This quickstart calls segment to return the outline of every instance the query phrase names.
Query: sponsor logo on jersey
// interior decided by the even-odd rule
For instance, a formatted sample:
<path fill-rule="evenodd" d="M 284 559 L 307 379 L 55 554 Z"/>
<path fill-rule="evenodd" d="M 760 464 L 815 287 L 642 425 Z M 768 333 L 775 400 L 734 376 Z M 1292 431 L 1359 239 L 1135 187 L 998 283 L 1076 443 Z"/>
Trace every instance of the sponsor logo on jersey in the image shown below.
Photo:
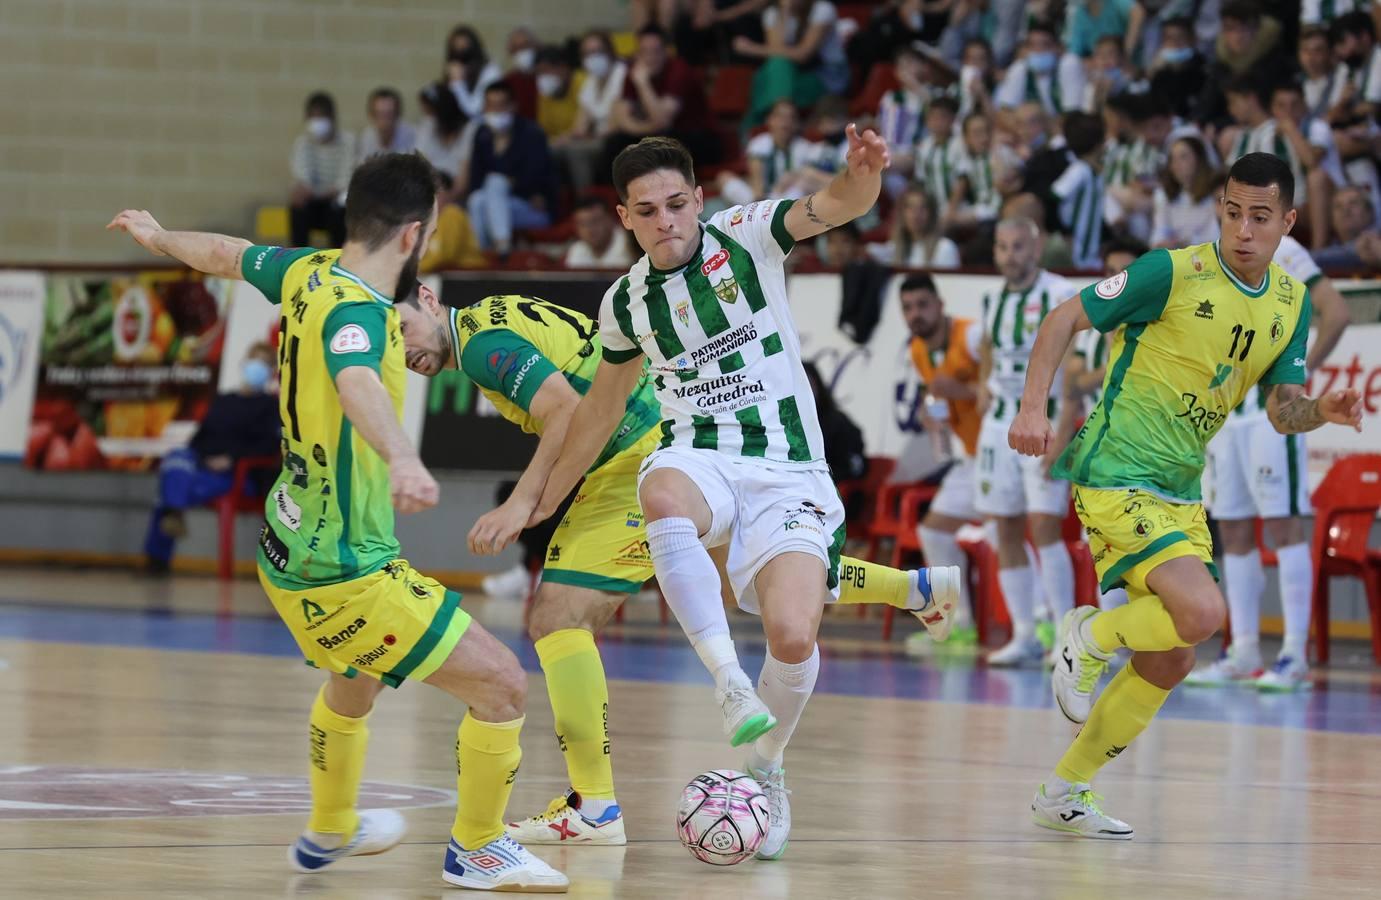
<path fill-rule="evenodd" d="M 560 561 L 561 551 L 559 545 L 553 544 L 549 548 L 547 558 L 549 562 L 556 562 Z"/>
<path fill-rule="evenodd" d="M 267 561 L 277 570 L 281 572 L 286 570 L 290 560 L 288 548 L 274 533 L 270 525 L 266 521 L 261 530 L 259 537 L 260 547 Z"/>
<path fill-rule="evenodd" d="M 386 646 L 381 644 L 371 650 L 363 652 L 354 658 L 352 662 L 355 666 L 363 668 L 371 665 L 386 656 L 389 652 Z"/>
<path fill-rule="evenodd" d="M 691 366 L 697 368 L 737 350 L 758 337 L 758 332 L 755 324 L 751 322 L 722 334 L 700 347 L 691 350 Z"/>
<path fill-rule="evenodd" d="M 527 375 L 533 367 L 539 361 L 541 357 L 540 353 L 533 353 L 522 365 L 519 369 L 514 379 L 513 385 L 509 392 L 509 399 L 516 401 Z"/>
<path fill-rule="evenodd" d="M 1147 517 L 1138 517 L 1134 524 L 1134 531 L 1140 537 L 1148 537 L 1155 529 L 1154 525 Z"/>
<path fill-rule="evenodd" d="M 647 540 L 635 540 L 625 545 L 618 550 L 613 561 L 620 565 L 646 566 L 651 564 L 650 546 Z"/>
<path fill-rule="evenodd" d="M 738 209 L 734 214 L 729 221 L 730 226 L 738 226 L 744 221 L 745 215 L 745 211 L 742 209 Z"/>
<path fill-rule="evenodd" d="M 346 298 L 346 292 L 343 286 L 339 285 L 333 285 L 332 292 L 333 298 L 337 301 L 344 301 Z"/>
<path fill-rule="evenodd" d="M 319 444 L 314 444 L 312 451 L 312 458 L 318 465 L 323 466 L 327 465 L 326 455 L 323 447 Z"/>
<path fill-rule="evenodd" d="M 656 338 L 658 333 L 655 329 L 645 334 L 635 336 L 635 343 L 642 344 L 648 341 Z"/>
<path fill-rule="evenodd" d="M 353 622 L 331 635 L 326 635 L 316 638 L 316 642 L 325 649 L 332 649 L 345 643 L 367 625 L 367 619 L 358 616 Z"/>
<path fill-rule="evenodd" d="M 491 325 L 497 326 L 506 324 L 507 318 L 507 309 L 502 299 L 498 297 L 494 297 L 489 299 L 489 316 Z"/>
<path fill-rule="evenodd" d="M 355 323 L 351 323 L 343 326 L 336 332 L 330 343 L 330 350 L 336 354 L 342 354 L 366 352 L 370 350 L 371 344 L 369 336 L 365 329 Z"/>
<path fill-rule="evenodd" d="M 477 332 L 480 328 L 478 321 L 470 313 L 466 313 L 460 316 L 459 321 L 462 328 L 472 335 Z"/>
<path fill-rule="evenodd" d="M 640 512 L 630 512 L 626 514 L 626 527 L 633 528 L 639 528 L 643 526 L 644 522 L 644 515 Z"/>
<path fill-rule="evenodd" d="M 304 622 L 310 623 L 313 618 L 324 618 L 326 615 L 323 609 L 320 605 L 309 599 L 304 597 L 301 602 Z"/>
<path fill-rule="evenodd" d="M 328 258 L 325 254 L 317 253 L 312 256 L 309 260 L 309 263 L 314 266 L 320 266 L 324 264 Z"/>
<path fill-rule="evenodd" d="M 1191 263 L 1195 272 L 1202 273 L 1204 269 L 1204 263 L 1197 253 L 1191 256 Z"/>
<path fill-rule="evenodd" d="M 814 517 L 822 526 L 825 522 L 826 518 L 826 512 L 818 505 L 812 501 L 808 500 L 802 500 L 799 506 L 794 509 L 788 511 L 785 515 L 786 518 L 795 518 L 804 515 L 808 515 Z"/>
<path fill-rule="evenodd" d="M 728 262 L 730 255 L 727 249 L 721 249 L 705 261 L 701 268 L 702 274 L 708 276 Z"/>
<path fill-rule="evenodd" d="M 737 409 L 756 404 L 766 397 L 766 389 L 761 381 L 749 382 L 742 372 L 688 384 L 671 390 L 678 399 L 690 400 L 698 408 L 703 410 L 726 409 Z"/>
<path fill-rule="evenodd" d="M 1214 317 L 1214 308 L 1211 302 L 1204 300 L 1199 303 L 1195 316 L 1202 319 L 1212 320 Z"/>
<path fill-rule="evenodd" d="M 1122 271 L 1098 283 L 1095 288 L 1095 292 L 1098 297 L 1107 300 L 1113 299 L 1120 295 L 1126 287 L 1128 279 L 1127 271 Z"/>
<path fill-rule="evenodd" d="M 848 583 L 859 589 L 864 589 L 866 581 L 866 571 L 863 566 L 854 563 L 841 561 L 839 569 L 839 573 L 840 581 Z"/>
<path fill-rule="evenodd" d="M 1180 413 L 1176 414 L 1176 418 L 1186 418 L 1193 425 L 1210 434 L 1214 433 L 1226 415 L 1220 405 L 1214 411 L 1201 404 L 1198 395 L 1187 391 L 1180 396 L 1186 408 Z"/>
<path fill-rule="evenodd" d="M 1285 329 L 1282 314 L 1276 313 L 1273 318 L 1269 331 L 1270 343 L 1274 344 L 1284 337 Z"/>
<path fill-rule="evenodd" d="M 308 292 L 313 292 L 321 286 L 321 283 L 318 270 L 313 270 L 309 276 L 306 283 Z"/>
<path fill-rule="evenodd" d="M 689 301 L 684 300 L 677 304 L 675 311 L 677 317 L 683 326 L 688 326 L 689 322 Z"/>
<path fill-rule="evenodd" d="M 1231 366 L 1219 363 L 1214 377 L 1209 384 L 1209 389 L 1213 390 L 1217 388 L 1225 382 L 1233 371 L 1233 367 Z"/>
<path fill-rule="evenodd" d="M 806 530 L 818 534 L 822 534 L 821 529 L 812 523 L 801 521 L 797 519 L 793 519 L 784 523 L 784 531 L 789 532 L 797 530 Z"/>
<path fill-rule="evenodd" d="M 418 599 L 428 599 L 431 595 L 431 591 L 424 585 L 417 582 L 409 582 L 408 587 L 409 591 Z"/>
<path fill-rule="evenodd" d="M 281 522 L 293 532 L 299 532 L 302 520 L 302 509 L 288 494 L 286 484 L 278 483 L 273 495 L 276 517 Z"/>
<path fill-rule="evenodd" d="M 734 303 L 738 296 L 739 290 L 736 278 L 732 276 L 722 280 L 715 284 L 713 289 L 715 294 L 721 302 L 728 303 Z"/>

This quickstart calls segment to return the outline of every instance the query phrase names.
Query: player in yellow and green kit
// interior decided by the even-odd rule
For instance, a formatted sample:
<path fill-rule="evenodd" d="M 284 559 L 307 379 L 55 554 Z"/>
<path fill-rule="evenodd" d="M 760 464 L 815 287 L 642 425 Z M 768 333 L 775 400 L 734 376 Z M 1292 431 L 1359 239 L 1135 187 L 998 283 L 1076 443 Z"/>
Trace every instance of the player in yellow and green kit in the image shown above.
<path fill-rule="evenodd" d="M 1267 389 L 1269 421 L 1282 433 L 1300 433 L 1330 422 L 1360 427 L 1360 398 L 1356 391 L 1337 391 L 1315 400 L 1304 395 L 1306 343 L 1311 315 L 1308 289 L 1271 261 L 1281 239 L 1294 225 L 1293 178 L 1286 163 L 1270 154 L 1252 152 L 1232 165 L 1220 204 L 1220 241 L 1143 255 L 1125 271 L 1081 291 L 1079 303 L 1066 303 L 1042 323 L 1027 374 L 1023 406 L 1008 435 L 1012 447 L 1025 455 L 1043 455 L 1053 434 L 1041 403 L 1076 331 L 1092 327 L 1114 334 L 1101 400 L 1055 464 L 1054 474 L 1072 482 L 1076 510 L 1086 526 L 1102 591 L 1126 585 L 1130 602 L 1108 612 L 1079 606 L 1063 620 L 1051 685 L 1061 712 L 1083 728 L 1031 804 L 1035 824 L 1085 838 L 1131 839 L 1130 826 L 1103 813 L 1089 784 L 1097 770 L 1121 753 L 1149 723 L 1171 691 L 1194 668 L 1194 646 L 1210 637 L 1223 623 L 1226 603 L 1218 587 L 1200 488 L 1206 446 L 1253 384 Z M 1131 659 L 1093 703 L 1093 691 L 1119 646 L 1134 651 Z"/>
<path fill-rule="evenodd" d="M 608 688 L 594 637 L 626 597 L 654 575 L 637 488 L 638 468 L 661 443 L 663 414 L 655 394 L 655 379 L 644 370 L 626 400 L 623 417 L 588 472 L 552 538 L 528 626 L 545 676 L 572 789 L 543 813 L 509 825 L 509 835 L 524 843 L 625 844 L 624 820 L 614 794 L 608 722 Z M 596 324 L 585 315 L 531 296 L 489 296 L 461 309 L 443 307 L 430 289 L 422 285 L 398 304 L 410 368 L 428 377 L 458 366 L 508 420 L 541 439 L 510 499 L 478 520 L 467 538 L 470 551 L 482 555 L 495 554 L 511 543 L 525 526 L 541 494 L 575 406 L 589 388 L 603 354 Z M 841 561 L 840 603 L 878 602 L 914 611 L 926 605 L 920 576 L 845 557 Z M 770 717 L 729 731 L 732 744 L 744 744 L 775 723 Z"/>
<path fill-rule="evenodd" d="M 291 864 L 301 872 L 317 872 L 346 856 L 380 854 L 401 841 L 406 825 L 397 812 L 355 810 L 368 739 L 367 717 L 384 685 L 396 687 L 405 679 L 427 682 L 462 700 L 469 708 L 456 737 L 458 804 L 441 877 L 459 887 L 489 890 L 565 891 L 569 881 L 504 833 L 503 814 L 518 769 L 526 677 L 513 654 L 459 608 L 459 595 L 413 569 L 401 555 L 394 533 L 394 510 L 409 513 L 435 505 L 440 491 L 401 428 L 406 363 L 395 297 L 400 285 L 410 289 L 436 222 L 436 174 L 421 155 L 386 154 L 364 163 L 351 178 L 346 209 L 347 240 L 341 251 L 263 247 L 219 235 L 166 231 L 145 211 L 126 210 L 111 223 L 157 254 L 170 255 L 207 274 L 246 279 L 282 308 L 279 361 L 283 468 L 267 499 L 258 557 L 261 584 L 310 663 L 330 673 L 310 713 L 312 811 L 307 830 L 288 852 Z"/>

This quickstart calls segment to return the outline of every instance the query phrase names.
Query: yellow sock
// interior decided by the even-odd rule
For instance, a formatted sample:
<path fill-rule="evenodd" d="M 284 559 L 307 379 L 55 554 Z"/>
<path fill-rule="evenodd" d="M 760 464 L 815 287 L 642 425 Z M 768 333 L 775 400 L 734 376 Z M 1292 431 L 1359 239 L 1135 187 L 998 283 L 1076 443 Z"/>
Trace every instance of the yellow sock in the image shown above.
<path fill-rule="evenodd" d="M 911 580 L 908 572 L 845 556 L 840 558 L 839 568 L 840 578 L 838 604 L 885 604 L 901 609 L 907 609 L 911 591 Z"/>
<path fill-rule="evenodd" d="M 1119 647 L 1126 647 L 1135 651 L 1160 651 L 1189 646 L 1178 634 L 1171 617 L 1159 597 L 1151 594 L 1142 594 L 1132 598 L 1127 604 L 1098 614 L 1089 623 L 1090 634 L 1101 649 L 1109 653 Z"/>
<path fill-rule="evenodd" d="M 501 723 L 482 722 L 467 713 L 458 730 L 457 750 L 457 809 L 451 836 L 466 850 L 475 850 L 496 839 L 504 833 L 503 817 L 521 759 L 519 739 L 523 718 Z"/>
<path fill-rule="evenodd" d="M 324 684 L 316 698 L 310 713 L 310 780 L 312 808 L 308 829 L 314 832 L 342 835 L 347 838 L 354 833 L 358 823 L 356 804 L 369 737 L 366 717 L 352 718 L 337 714 L 326 705 Z"/>
<path fill-rule="evenodd" d="M 534 643 L 545 676 L 559 742 L 565 758 L 571 785 L 583 798 L 614 800 L 614 792 L 608 728 L 608 690 L 601 659 L 591 632 L 581 629 L 566 629 L 549 634 Z"/>
<path fill-rule="evenodd" d="M 1095 704 L 1088 720 L 1055 769 L 1057 776 L 1071 783 L 1089 783 L 1100 768 L 1116 757 L 1145 729 L 1170 693 L 1141 678 L 1130 662 L 1113 678 Z"/>

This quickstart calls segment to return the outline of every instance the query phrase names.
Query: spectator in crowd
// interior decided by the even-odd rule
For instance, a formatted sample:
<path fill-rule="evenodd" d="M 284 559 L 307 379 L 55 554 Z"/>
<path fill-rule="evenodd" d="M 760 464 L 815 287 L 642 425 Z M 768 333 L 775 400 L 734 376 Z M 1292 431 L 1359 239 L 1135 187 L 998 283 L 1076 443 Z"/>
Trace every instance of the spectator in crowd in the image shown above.
<path fill-rule="evenodd" d="M 486 88 L 483 121 L 475 133 L 469 173 L 470 193 L 467 206 L 480 246 L 505 258 L 511 249 L 514 229 L 548 228 L 556 211 L 558 185 L 545 135 L 533 120 L 516 115 L 512 91 L 506 82 L 497 82 Z"/>
<path fill-rule="evenodd" d="M 1220 16 L 1220 31 L 1215 46 L 1215 57 L 1208 67 L 1205 80 L 1202 85 L 1195 116 L 1198 121 L 1216 124 L 1225 123 L 1229 113 L 1225 91 L 1226 85 L 1245 75 L 1263 84 L 1269 84 L 1276 64 L 1281 27 L 1277 19 L 1262 14 L 1258 0 L 1224 0 Z"/>
<path fill-rule="evenodd" d="M 905 172 L 914 167 L 914 148 L 925 133 L 925 118 L 930 102 L 949 91 L 942 85 L 937 66 L 912 46 L 904 46 L 895 53 L 895 72 L 899 87 L 885 94 L 880 102 L 875 128 L 887 143 L 891 154 L 891 170 L 884 175 L 884 185 L 893 196 L 905 187 Z"/>
<path fill-rule="evenodd" d="M 768 197 L 797 199 L 827 187 L 833 176 L 833 161 L 826 146 L 808 140 L 802 136 L 798 112 L 791 101 L 783 99 L 774 104 L 767 118 L 766 130 L 749 140 L 746 150 L 748 172 L 746 181 L 730 174 L 720 177 L 720 192 L 730 204 L 745 204 Z"/>
<path fill-rule="evenodd" d="M 175 541 L 187 533 L 183 511 L 223 496 L 232 489 L 235 465 L 240 459 L 278 455 L 280 436 L 277 396 L 268 392 L 275 368 L 275 353 L 267 343 L 257 343 L 248 349 L 242 368 L 241 387 L 236 391 L 215 396 L 188 447 L 170 451 L 159 464 L 158 497 L 146 535 L 145 550 L 148 571 L 157 574 L 168 572 L 173 555 Z M 259 491 L 267 487 L 267 482 L 251 486 Z M 277 470 L 261 473 L 271 480 Z"/>
<path fill-rule="evenodd" d="M 952 240 L 942 234 L 934 197 L 920 186 L 914 186 L 904 192 L 898 199 L 894 213 L 891 240 L 885 243 L 870 244 L 867 249 L 874 259 L 885 265 L 914 268 L 954 268 L 960 265 L 959 249 Z"/>
<path fill-rule="evenodd" d="M 1381 15 L 1380 5 L 1367 0 L 1301 0 L 1299 21 L 1302 26 L 1326 26 L 1337 19 L 1350 13 L 1360 11 L 1365 13 L 1369 7 L 1377 14 Z"/>
<path fill-rule="evenodd" d="M 1135 4 L 1134 0 L 1085 0 L 1081 2 L 1070 3 L 1067 7 L 1064 42 L 1069 51 L 1078 57 L 1087 58 L 1093 54 L 1099 40 L 1110 37 L 1117 41 L 1120 49 L 1130 34 L 1131 15 Z M 1091 113 L 1097 110 L 1086 110 Z"/>
<path fill-rule="evenodd" d="M 1272 93 L 1270 109 L 1275 135 L 1273 152 L 1289 164 L 1295 179 L 1295 203 L 1301 221 L 1310 231 L 1311 249 L 1317 251 L 1328 245 L 1329 215 L 1332 193 L 1346 181 L 1331 129 L 1325 120 L 1309 117 L 1302 86 L 1296 81 L 1279 83 Z"/>
<path fill-rule="evenodd" d="M 1010 66 L 993 96 L 1002 127 L 1011 128 L 1010 119 L 1013 110 L 1027 102 L 1038 102 L 1050 116 L 1078 109 L 1084 98 L 1085 75 L 1083 62 L 1076 55 L 1064 51 L 1052 26 L 1044 22 L 1035 22 L 1028 28 L 1022 57 Z"/>
<path fill-rule="evenodd" d="M 961 116 L 966 117 L 975 111 L 991 117 L 994 113 L 992 92 L 996 83 L 992 50 L 986 41 L 981 38 L 974 38 L 967 41 L 963 47 L 957 87 L 959 95 Z"/>
<path fill-rule="evenodd" d="M 535 74 L 540 43 L 530 28 L 521 26 L 511 30 L 505 43 L 510 67 L 503 78 L 513 90 L 516 114 L 531 119 L 538 119 L 538 93 Z"/>
<path fill-rule="evenodd" d="M 986 0 L 941 0 L 936 6 L 948 6 L 948 23 L 938 38 L 941 55 L 952 65 L 962 64 L 965 49 L 970 42 L 982 40 Z M 982 43 L 991 60 L 991 52 L 986 42 Z"/>
<path fill-rule="evenodd" d="M 489 85 L 502 79 L 502 74 L 496 65 L 489 61 L 483 43 L 473 28 L 461 24 L 453 29 L 448 39 L 448 51 L 445 72 L 445 79 L 466 119 L 478 118 L 483 112 L 485 91 Z"/>
<path fill-rule="evenodd" d="M 1161 185 L 1155 191 L 1151 242 L 1154 247 L 1180 248 L 1214 240 L 1219 236 L 1217 205 L 1220 177 L 1210 163 L 1205 143 L 1198 137 L 1187 136 L 1175 140 L 1171 147 L 1167 166 L 1161 176 Z"/>
<path fill-rule="evenodd" d="M 1098 39 L 1089 62 L 1089 72 L 1080 109 L 1096 116 L 1104 108 L 1109 99 L 1122 92 L 1140 91 L 1146 86 L 1138 83 L 1133 68 L 1127 64 L 1121 37 L 1107 36 Z"/>
<path fill-rule="evenodd" d="M 867 248 L 862 239 L 862 232 L 854 223 L 850 222 L 827 231 L 816 240 L 817 253 L 821 263 L 826 267 L 841 270 L 850 264 L 868 260 Z"/>
<path fill-rule="evenodd" d="M 1343 98 L 1356 117 L 1371 117 L 1381 106 L 1381 46 L 1376 45 L 1376 23 L 1363 12 L 1353 12 L 1335 19 L 1330 29 L 1334 56 L 1346 67 L 1349 89 L 1345 90 Z"/>
<path fill-rule="evenodd" d="M 378 153 L 396 152 L 405 153 L 413 150 L 416 143 L 416 133 L 412 127 L 401 120 L 403 109 L 402 97 L 391 87 L 378 87 L 369 94 L 366 110 L 369 124 L 361 132 L 357 145 L 357 164 Z"/>
<path fill-rule="evenodd" d="M 999 126 L 1011 142 L 1014 153 L 1023 163 L 1031 160 L 1036 154 L 1059 146 L 1060 138 L 1052 139 L 1050 129 L 1050 116 L 1038 101 L 1029 101 L 1020 105 L 1007 120 L 1012 127 L 1003 127 L 999 118 Z"/>
<path fill-rule="evenodd" d="M 866 74 L 876 66 L 891 62 L 903 48 L 912 48 L 916 42 L 924 40 L 924 0 L 891 0 L 875 11 L 867 24 L 850 38 L 846 48 L 848 60 Z"/>
<path fill-rule="evenodd" d="M 846 55 L 838 31 L 838 14 L 834 4 L 825 0 L 779 0 L 762 13 L 765 40 L 760 43 L 745 37 L 735 38 L 733 50 L 744 57 L 763 60 L 753 78 L 749 111 L 743 122 L 746 131 L 762 121 L 773 103 L 782 98 L 791 98 L 799 108 L 811 107 L 824 93 L 843 94 L 848 86 L 850 72 Z"/>
<path fill-rule="evenodd" d="M 703 65 L 713 60 L 725 61 L 730 58 L 730 48 L 734 37 L 745 36 L 755 41 L 762 41 L 761 13 L 773 0 L 631 0 L 632 29 L 635 33 L 647 27 L 658 27 L 673 38 L 678 57 L 693 65 Z"/>
<path fill-rule="evenodd" d="M 579 96 L 584 76 L 572 68 L 569 58 L 563 48 L 553 45 L 542 48 L 538 53 L 535 71 L 538 95 L 537 112 L 537 122 L 547 136 L 550 143 L 571 133 L 577 123 L 579 115 Z"/>
<path fill-rule="evenodd" d="M 669 57 L 666 35 L 657 27 L 648 27 L 639 32 L 637 53 L 628 71 L 621 100 L 614 106 L 610 132 L 604 143 L 602 159 L 596 170 L 602 184 L 611 181 L 612 161 L 620 150 L 647 135 L 667 135 L 675 138 L 688 147 L 698 164 L 711 164 L 719 160 L 721 153 L 710 112 L 703 82 L 682 59 Z"/>
<path fill-rule="evenodd" d="M 948 206 L 949 215 L 943 224 L 964 227 L 995 219 L 1001 201 L 996 176 L 1003 166 L 994 153 L 991 123 L 987 116 L 977 113 L 965 117 L 962 127 L 962 151 L 955 162 L 954 187 Z"/>
<path fill-rule="evenodd" d="M 310 231 L 318 228 L 329 232 L 329 246 L 340 246 L 345 239 L 344 196 L 355 163 L 354 136 L 337 128 L 335 102 L 329 93 L 315 91 L 306 100 L 304 130 L 294 141 L 290 165 L 293 183 L 290 195 L 290 229 L 293 246 L 311 246 Z"/>
<path fill-rule="evenodd" d="M 915 157 L 915 178 L 932 198 L 941 218 L 947 218 L 949 203 L 957 182 L 957 167 L 964 154 L 963 139 L 956 134 L 954 127 L 959 105 L 951 96 L 939 96 L 930 103 L 925 115 L 926 135 L 917 147 Z"/>
<path fill-rule="evenodd" d="M 616 57 L 610 36 L 605 31 L 591 31 L 580 40 L 581 66 L 577 116 L 571 128 L 551 142 L 553 153 L 562 166 L 575 192 L 584 192 L 595 180 L 595 166 L 602 151 L 602 144 L 611 131 L 615 105 L 623 95 L 628 66 Z"/>
<path fill-rule="evenodd" d="M 1336 239 L 1334 243 L 1313 254 L 1316 262 L 1324 268 L 1360 270 L 1365 267 L 1381 267 L 1381 232 L 1378 228 L 1376 209 L 1368 192 L 1362 187 L 1350 185 L 1335 192 L 1332 207 L 1332 225 Z"/>
<path fill-rule="evenodd" d="M 1348 72 L 1345 65 L 1335 61 L 1327 30 L 1320 27 L 1307 27 L 1300 33 L 1297 56 L 1300 69 L 1300 83 L 1303 91 L 1308 114 L 1312 117 L 1332 122 L 1335 117 L 1344 118 L 1351 115 L 1347 104 L 1342 102 L 1348 79 Z"/>
<path fill-rule="evenodd" d="M 569 246 L 564 259 L 564 265 L 569 268 L 627 269 L 635 260 L 623 230 L 617 227 L 605 200 L 597 196 L 584 196 L 577 202 L 574 217 L 574 223 L 577 239 Z"/>
<path fill-rule="evenodd" d="M 1103 227 L 1104 188 L 1100 175 L 1104 138 L 1103 125 L 1098 117 L 1081 112 L 1067 114 L 1064 123 L 1064 136 L 1071 160 L 1067 168 L 1052 186 L 1052 193 L 1058 205 L 1059 220 L 1064 231 L 1070 236 L 1074 265 L 1080 268 L 1094 270 L 1099 267 Z"/>
<path fill-rule="evenodd" d="M 1195 47 L 1194 23 L 1185 17 L 1166 20 L 1162 26 L 1160 47 L 1149 65 L 1151 93 L 1169 100 L 1174 114 L 1183 119 L 1199 120 L 1199 104 L 1205 82 L 1208 63 Z"/>
<path fill-rule="evenodd" d="M 868 466 L 863 435 L 859 428 L 838 405 L 814 362 L 807 361 L 803 365 L 815 401 L 824 448 L 825 457 L 831 476 L 836 482 L 861 478 L 866 472 Z"/>
<path fill-rule="evenodd" d="M 1147 95 L 1125 93 L 1113 96 L 1104 108 L 1103 121 L 1107 138 L 1102 166 L 1102 172 L 1106 193 L 1104 213 L 1107 221 L 1116 229 L 1126 231 L 1140 241 L 1146 241 L 1151 234 L 1155 188 L 1166 157 L 1161 148 L 1171 122 L 1163 102 Z"/>
<path fill-rule="evenodd" d="M 442 176 L 443 188 L 441 195 L 442 205 L 457 202 L 466 194 L 469 182 L 469 163 L 473 140 L 474 128 L 467 128 L 467 120 L 454 95 L 444 84 L 437 82 L 424 87 L 418 96 L 423 116 L 416 138 L 416 148 Z"/>

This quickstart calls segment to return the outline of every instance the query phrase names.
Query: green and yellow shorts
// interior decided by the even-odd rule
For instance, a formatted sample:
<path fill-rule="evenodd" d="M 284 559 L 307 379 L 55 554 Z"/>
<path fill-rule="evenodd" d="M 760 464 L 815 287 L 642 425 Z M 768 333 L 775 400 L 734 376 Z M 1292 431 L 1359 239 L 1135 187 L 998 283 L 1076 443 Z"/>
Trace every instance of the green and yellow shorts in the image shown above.
<path fill-rule="evenodd" d="M 1073 491 L 1075 510 L 1086 529 L 1101 592 L 1124 586 L 1132 597 L 1150 593 L 1144 578 L 1158 565 L 1174 558 L 1191 555 L 1202 560 L 1216 579 L 1218 575 L 1212 552 L 1212 542 L 1203 505 L 1199 503 L 1173 503 L 1141 489 L 1097 489 L 1075 485 Z"/>

